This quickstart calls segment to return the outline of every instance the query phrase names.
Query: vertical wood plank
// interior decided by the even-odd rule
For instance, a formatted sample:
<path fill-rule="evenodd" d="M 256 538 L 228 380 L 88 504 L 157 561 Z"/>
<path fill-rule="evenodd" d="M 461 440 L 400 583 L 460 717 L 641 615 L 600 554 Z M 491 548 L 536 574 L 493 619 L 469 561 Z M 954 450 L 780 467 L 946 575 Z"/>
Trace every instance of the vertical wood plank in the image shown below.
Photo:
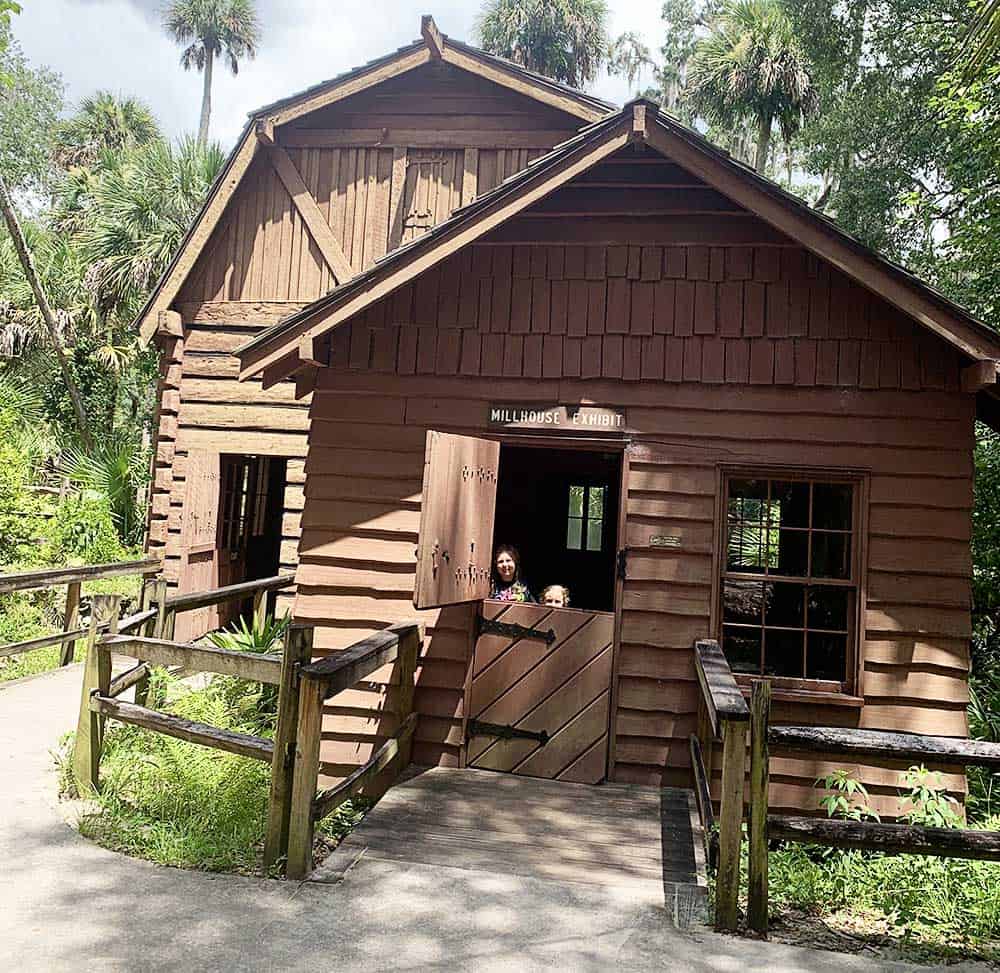
<path fill-rule="evenodd" d="M 113 635 L 117 630 L 119 595 L 94 595 L 93 599 L 86 647 L 80 709 L 72 759 L 73 774 L 81 796 L 97 792 L 99 785 L 99 766 L 103 740 L 104 718 L 90 709 L 90 698 L 95 693 L 107 696 L 111 679 L 111 663 L 110 652 L 99 645 L 102 627 L 106 625 Z"/>
<path fill-rule="evenodd" d="M 79 608 L 82 584 L 78 581 L 68 583 L 64 617 L 63 632 L 71 631 L 79 628 Z M 59 665 L 64 667 L 73 661 L 75 650 L 76 640 L 63 643 L 60 654 Z"/>
<path fill-rule="evenodd" d="M 742 835 L 744 778 L 747 723 L 728 720 L 723 723 L 723 757 L 719 828 L 719 863 L 716 882 L 716 930 L 734 930 L 737 924 L 740 871 L 740 855 Z"/>
<path fill-rule="evenodd" d="M 278 695 L 278 713 L 272 762 L 267 821 L 263 859 L 265 868 L 273 867 L 287 852 L 294 770 L 299 697 L 297 666 L 311 660 L 313 640 L 313 628 L 292 627 L 288 632 L 283 651 L 281 674 Z"/>
<path fill-rule="evenodd" d="M 754 680 L 751 697 L 751 740 L 748 887 L 748 922 L 751 929 L 760 934 L 766 935 L 768 923 L 768 860 L 767 829 L 769 769 L 768 732 L 770 701 L 770 683 L 765 680 Z"/>
<path fill-rule="evenodd" d="M 325 688 L 323 683 L 314 679 L 300 678 L 291 803 L 289 815 L 286 875 L 291 879 L 305 879 L 312 870 L 314 822 L 312 812 L 317 786 L 322 718 L 322 710 Z"/>
<path fill-rule="evenodd" d="M 415 672 L 422 641 L 422 630 L 421 626 L 411 625 L 400 636 L 399 654 L 397 664 L 399 679 L 398 715 L 401 727 L 413 711 L 413 704 L 415 688 Z M 410 764 L 412 753 L 412 743 L 415 733 L 411 733 L 401 742 L 398 759 L 398 772 L 403 770 Z"/>

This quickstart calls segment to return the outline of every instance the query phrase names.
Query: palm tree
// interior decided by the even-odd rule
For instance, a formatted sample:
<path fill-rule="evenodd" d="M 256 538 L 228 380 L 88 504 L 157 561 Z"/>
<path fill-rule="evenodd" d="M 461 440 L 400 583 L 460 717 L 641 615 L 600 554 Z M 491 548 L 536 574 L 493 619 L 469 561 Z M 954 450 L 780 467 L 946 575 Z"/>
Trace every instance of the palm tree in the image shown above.
<path fill-rule="evenodd" d="M 200 145 L 207 145 L 211 107 L 211 90 L 214 59 L 222 55 L 234 76 L 238 73 L 240 58 L 254 58 L 260 38 L 259 24 L 253 0 L 173 0 L 166 13 L 164 23 L 165 29 L 179 45 L 187 45 L 181 55 L 181 62 L 186 71 L 193 67 L 203 72 L 203 93 L 198 138 Z"/>
<path fill-rule="evenodd" d="M 95 166 L 102 154 L 108 152 L 116 153 L 160 138 L 160 131 L 152 112 L 143 102 L 131 97 L 117 97 L 108 91 L 101 91 L 83 100 L 77 113 L 58 127 L 55 138 L 54 158 L 60 166 L 67 169 L 80 166 Z"/>
<path fill-rule="evenodd" d="M 778 122 L 783 137 L 787 142 L 798 131 L 804 119 L 818 109 L 818 95 L 811 78 L 811 67 L 779 0 L 728 0 L 710 27 L 709 34 L 697 43 L 690 67 L 689 88 L 694 105 L 713 123 L 730 128 L 753 124 L 756 129 L 755 170 L 763 172 L 767 162 L 774 122 Z"/>
<path fill-rule="evenodd" d="M 609 42 L 606 25 L 608 12 L 605 0 L 488 0 L 475 25 L 481 46 L 488 51 L 518 63 L 530 70 L 577 87 L 592 81 L 608 56 Z"/>
<path fill-rule="evenodd" d="M 967 33 L 962 53 L 963 68 L 966 78 L 971 79 L 978 73 L 983 71 L 991 60 L 995 58 L 1000 51 L 1000 0 L 984 0 L 977 12 Z"/>

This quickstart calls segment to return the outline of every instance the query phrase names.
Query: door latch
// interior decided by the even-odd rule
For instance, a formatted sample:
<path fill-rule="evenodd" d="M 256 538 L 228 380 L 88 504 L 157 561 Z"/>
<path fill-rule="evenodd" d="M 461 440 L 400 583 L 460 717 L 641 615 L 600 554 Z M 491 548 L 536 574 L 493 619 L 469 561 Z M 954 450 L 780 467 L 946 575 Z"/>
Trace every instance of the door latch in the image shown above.
<path fill-rule="evenodd" d="M 558 639 L 554 629 L 550 628 L 546 631 L 514 623 L 508 623 L 493 619 L 484 618 L 481 614 L 478 618 L 478 630 L 477 635 L 488 634 L 498 634 L 513 638 L 531 638 L 543 640 L 550 645 Z"/>
<path fill-rule="evenodd" d="M 549 738 L 547 731 L 532 731 L 516 727 L 512 725 L 503 725 L 486 722 L 470 718 L 467 723 L 467 737 L 480 736 L 494 736 L 501 739 L 527 739 L 534 740 L 544 745 L 548 742 Z"/>

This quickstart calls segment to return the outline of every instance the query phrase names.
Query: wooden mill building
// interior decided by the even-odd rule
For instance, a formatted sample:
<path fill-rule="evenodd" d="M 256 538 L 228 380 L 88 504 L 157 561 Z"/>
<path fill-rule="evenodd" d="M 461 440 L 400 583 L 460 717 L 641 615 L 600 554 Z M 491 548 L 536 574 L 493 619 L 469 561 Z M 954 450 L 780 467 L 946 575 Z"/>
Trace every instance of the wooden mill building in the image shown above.
<path fill-rule="evenodd" d="M 295 570 L 294 616 L 315 623 L 317 652 L 335 651 L 392 622 L 420 616 L 429 631 L 417 680 L 414 760 L 571 780 L 689 785 L 688 737 L 696 722 L 695 638 L 717 637 L 739 678 L 771 677 L 779 720 L 966 736 L 973 420 L 995 418 L 999 336 L 905 272 L 869 251 L 793 197 L 641 99 L 619 110 L 441 35 L 427 17 L 419 43 L 254 114 L 198 220 L 143 314 L 142 328 L 163 350 L 161 409 L 149 543 L 181 590 Z M 395 727 L 390 673 L 331 701 L 321 757 L 333 777 L 364 761 Z M 568 585 L 570 609 L 486 601 L 494 544 L 518 545 L 528 586 Z M 815 808 L 814 777 L 842 762 L 774 757 L 772 805 Z M 861 767 L 877 808 L 894 813 L 897 771 Z M 184 635 L 219 622 L 203 616 Z"/>

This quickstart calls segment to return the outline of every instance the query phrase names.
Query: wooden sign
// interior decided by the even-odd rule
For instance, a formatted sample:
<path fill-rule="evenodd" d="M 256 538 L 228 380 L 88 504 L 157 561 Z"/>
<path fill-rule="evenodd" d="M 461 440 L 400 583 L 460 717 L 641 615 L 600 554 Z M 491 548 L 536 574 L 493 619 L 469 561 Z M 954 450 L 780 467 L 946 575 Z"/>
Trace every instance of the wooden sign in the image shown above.
<path fill-rule="evenodd" d="M 537 431 L 549 431 L 555 433 L 621 434 L 625 432 L 626 420 L 624 411 L 606 407 L 583 405 L 563 405 L 543 406 L 531 404 L 490 403 L 487 423 L 491 429 Z"/>

